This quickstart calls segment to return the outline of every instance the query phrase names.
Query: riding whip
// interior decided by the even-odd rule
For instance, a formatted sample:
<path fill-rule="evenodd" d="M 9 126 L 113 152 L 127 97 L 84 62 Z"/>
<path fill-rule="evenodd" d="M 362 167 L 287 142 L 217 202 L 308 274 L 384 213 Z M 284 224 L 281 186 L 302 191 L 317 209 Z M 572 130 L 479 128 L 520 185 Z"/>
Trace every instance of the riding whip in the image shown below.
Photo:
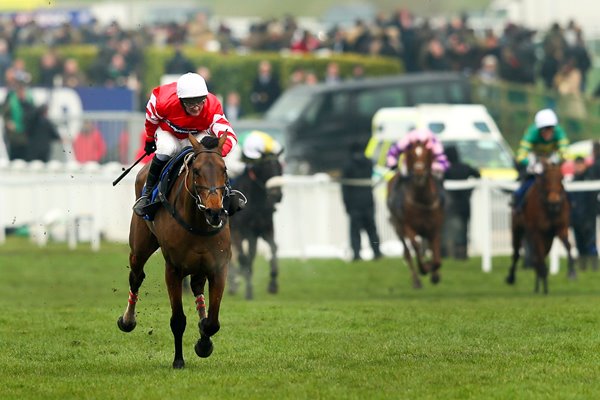
<path fill-rule="evenodd" d="M 124 178 L 143 158 L 147 156 L 147 155 L 145 152 L 141 157 L 136 160 L 129 168 L 125 169 L 119 177 L 113 181 L 112 185 L 114 186 Z"/>

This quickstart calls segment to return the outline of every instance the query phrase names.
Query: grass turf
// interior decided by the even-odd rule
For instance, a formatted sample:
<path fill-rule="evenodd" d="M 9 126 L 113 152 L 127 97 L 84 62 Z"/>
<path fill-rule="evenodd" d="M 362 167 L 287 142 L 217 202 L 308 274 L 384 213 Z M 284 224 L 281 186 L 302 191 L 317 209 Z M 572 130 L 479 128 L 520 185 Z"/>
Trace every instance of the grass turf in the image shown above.
<path fill-rule="evenodd" d="M 281 260 L 279 295 L 267 295 L 267 263 L 259 258 L 255 270 L 255 301 L 245 301 L 242 293 L 225 296 L 221 309 L 221 331 L 214 337 L 215 351 L 209 359 L 199 359 L 192 350 L 199 333 L 192 295 L 184 296 L 188 324 L 184 339 L 185 370 L 172 371 L 173 341 L 169 326 L 170 310 L 166 293 L 161 254 L 154 255 L 146 267 L 147 278 L 140 292 L 137 328 L 130 334 L 121 333 L 115 325 L 127 302 L 127 246 L 105 243 L 98 254 L 82 248 L 71 252 L 57 243 L 41 250 L 22 240 L 11 239 L 0 250 L 0 399 L 162 399 L 166 398 L 273 399 L 469 399 L 579 399 L 600 397 L 600 388 L 596 383 L 600 370 L 599 298 L 600 274 L 590 271 L 580 272 L 577 282 L 567 281 L 564 266 L 559 275 L 549 277 L 549 296 L 533 294 L 533 271 L 519 270 L 514 288 L 503 283 L 509 259 L 494 258 L 493 273 L 482 273 L 479 258 L 463 262 L 444 260 L 441 285 L 433 286 L 425 279 L 422 291 L 412 290 L 406 265 L 396 257 L 373 262 L 346 263 L 339 260 Z"/>

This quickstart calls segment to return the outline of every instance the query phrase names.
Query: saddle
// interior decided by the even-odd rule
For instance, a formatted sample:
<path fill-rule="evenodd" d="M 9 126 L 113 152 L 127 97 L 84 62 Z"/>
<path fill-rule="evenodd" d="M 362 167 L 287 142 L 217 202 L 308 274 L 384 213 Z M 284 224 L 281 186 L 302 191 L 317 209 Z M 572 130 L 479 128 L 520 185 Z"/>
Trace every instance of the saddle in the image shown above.
<path fill-rule="evenodd" d="M 183 170 L 183 166 L 187 155 L 193 152 L 192 146 L 189 146 L 184 148 L 165 165 L 160 175 L 159 181 L 155 188 L 152 190 L 150 201 L 144 210 L 146 214 L 143 218 L 150 221 L 154 220 L 154 216 L 162 204 L 162 199 L 169 194 L 177 178 Z"/>

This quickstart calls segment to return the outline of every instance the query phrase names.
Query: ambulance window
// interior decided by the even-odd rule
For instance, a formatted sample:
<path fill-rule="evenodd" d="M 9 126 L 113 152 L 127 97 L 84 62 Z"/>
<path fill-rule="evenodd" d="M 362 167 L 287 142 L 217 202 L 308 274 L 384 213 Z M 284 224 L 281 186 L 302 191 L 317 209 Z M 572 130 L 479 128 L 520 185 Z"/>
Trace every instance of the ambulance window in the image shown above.
<path fill-rule="evenodd" d="M 484 122 L 480 121 L 476 121 L 475 123 L 474 121 L 474 125 L 477 130 L 483 133 L 490 133 L 491 131 L 488 125 Z"/>
<path fill-rule="evenodd" d="M 441 122 L 430 122 L 428 125 L 429 128 L 433 133 L 438 134 L 442 133 L 445 129 L 445 124 Z"/>

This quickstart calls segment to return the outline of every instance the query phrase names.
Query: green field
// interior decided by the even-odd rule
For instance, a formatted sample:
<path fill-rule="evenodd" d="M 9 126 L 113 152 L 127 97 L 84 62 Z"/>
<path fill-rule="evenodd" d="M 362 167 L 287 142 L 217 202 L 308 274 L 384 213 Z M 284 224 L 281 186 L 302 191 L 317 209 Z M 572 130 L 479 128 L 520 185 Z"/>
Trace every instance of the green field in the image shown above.
<path fill-rule="evenodd" d="M 193 296 L 184 296 L 188 324 L 184 339 L 185 370 L 172 370 L 173 344 L 169 324 L 170 314 L 160 253 L 153 256 L 146 269 L 147 279 L 139 295 L 137 328 L 129 335 L 119 331 L 115 322 L 127 303 L 127 247 L 103 243 L 102 251 L 96 254 L 83 247 L 71 252 L 57 243 L 41 250 L 14 238 L 0 248 L 0 399 L 551 399 L 600 399 L 600 312 L 600 272 L 583 271 L 576 282 L 567 281 L 564 270 L 549 279 L 550 295 L 533 295 L 533 272 L 520 270 L 515 288 L 503 284 L 508 258 L 495 258 L 492 273 L 482 274 L 478 258 L 467 262 L 445 261 L 441 285 L 434 287 L 427 280 L 422 291 L 412 290 L 406 266 L 399 258 L 389 258 L 374 262 L 347 263 L 337 260 L 281 260 L 280 295 L 266 294 L 267 263 L 260 259 L 256 268 L 254 301 L 245 301 L 242 294 L 225 296 L 221 309 L 221 331 L 214 337 L 215 351 L 209 359 L 199 359 L 192 350 L 198 336 Z"/>

